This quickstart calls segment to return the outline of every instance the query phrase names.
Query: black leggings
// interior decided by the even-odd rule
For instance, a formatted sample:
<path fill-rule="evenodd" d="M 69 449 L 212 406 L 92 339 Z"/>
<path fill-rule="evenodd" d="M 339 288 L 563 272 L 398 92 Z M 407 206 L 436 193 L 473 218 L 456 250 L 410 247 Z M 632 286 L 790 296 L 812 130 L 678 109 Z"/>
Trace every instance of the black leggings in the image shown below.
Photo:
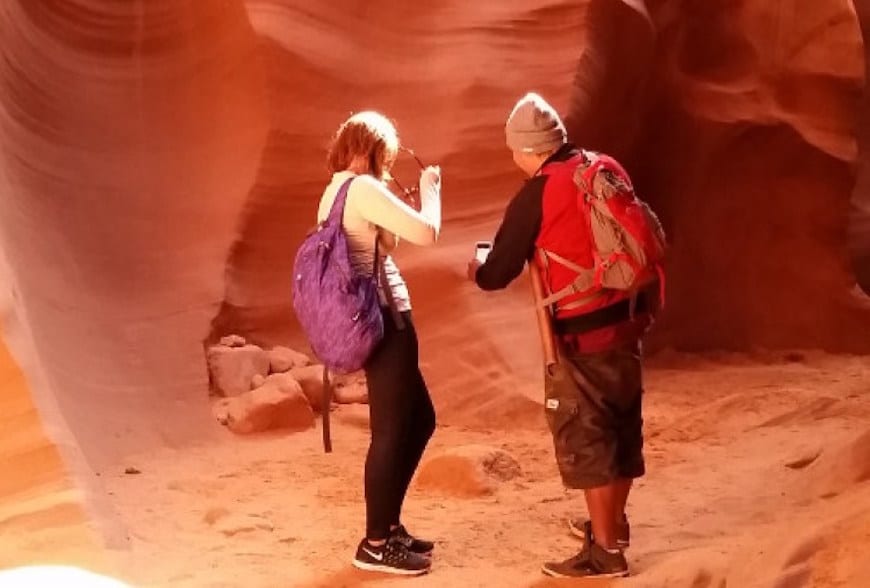
<path fill-rule="evenodd" d="M 418 366 L 418 342 L 410 312 L 401 313 L 405 324 L 404 330 L 398 330 L 390 312 L 384 311 L 385 334 L 365 366 L 369 397 L 371 440 L 365 465 L 365 489 L 367 524 L 366 535 L 368 539 L 379 540 L 389 536 L 391 526 L 400 524 L 400 513 L 407 489 L 435 427 L 435 414 L 428 390 Z"/>

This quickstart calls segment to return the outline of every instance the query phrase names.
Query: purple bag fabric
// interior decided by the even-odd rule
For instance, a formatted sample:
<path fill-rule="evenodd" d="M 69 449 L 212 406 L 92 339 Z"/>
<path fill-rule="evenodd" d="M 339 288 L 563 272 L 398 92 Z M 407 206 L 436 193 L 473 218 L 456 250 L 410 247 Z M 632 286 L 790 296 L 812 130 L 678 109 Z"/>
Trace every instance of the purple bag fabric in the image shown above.
<path fill-rule="evenodd" d="M 341 224 L 351 178 L 340 187 L 327 219 L 303 241 L 296 255 L 294 267 L 293 304 L 296 315 L 302 326 L 317 357 L 331 372 L 345 374 L 361 369 L 383 336 L 384 328 L 378 293 L 377 271 L 373 271 L 372 276 L 365 276 L 355 273 L 351 263 L 346 236 Z M 377 239 L 375 249 L 375 268 L 378 262 Z"/>

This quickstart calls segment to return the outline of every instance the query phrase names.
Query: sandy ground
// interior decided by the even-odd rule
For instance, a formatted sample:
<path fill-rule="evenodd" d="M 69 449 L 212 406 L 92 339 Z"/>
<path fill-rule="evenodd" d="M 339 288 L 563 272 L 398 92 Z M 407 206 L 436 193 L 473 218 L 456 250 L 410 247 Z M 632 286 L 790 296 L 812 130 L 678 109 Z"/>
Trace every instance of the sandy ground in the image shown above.
<path fill-rule="evenodd" d="M 845 309 L 840 207 L 854 183 L 853 126 L 863 65 L 853 2 L 822 2 L 799 12 L 786 3 L 748 2 L 740 11 L 711 2 L 714 18 L 698 20 L 697 3 L 647 2 L 661 35 L 653 45 L 646 19 L 614 2 L 543 1 L 421 4 L 255 0 L 239 2 L 138 3 L 128 12 L 106 2 L 46 3 L 42 13 L 20 0 L 0 8 L 4 61 L 3 140 L 2 199 L 3 265 L 0 280 L 0 321 L 11 306 L 34 344 L 12 345 L 30 377 L 40 367 L 47 385 L 31 388 L 0 349 L 0 498 L 0 565 L 55 559 L 97 567 L 91 521 L 107 522 L 84 480 L 107 487 L 132 548 L 122 556 L 129 581 L 145 586 L 378 586 L 393 580 L 356 574 L 348 563 L 363 526 L 362 465 L 367 440 L 357 407 L 336 410 L 336 454 L 322 455 L 318 430 L 303 435 L 209 439 L 202 344 L 221 302 L 230 309 L 225 323 L 257 339 L 272 327 L 292 328 L 286 287 L 294 249 L 313 218 L 312 196 L 322 188 L 323 146 L 347 111 L 374 106 L 396 118 L 404 141 L 445 168 L 445 230 L 440 247 L 398 261 L 412 288 L 428 372 L 442 421 L 432 451 L 476 442 L 504 448 L 518 459 L 524 474 L 484 499 L 457 499 L 411 489 L 405 521 L 414 532 L 440 541 L 432 575 L 413 582 L 421 586 L 540 586 L 539 563 L 577 549 L 563 522 L 583 506 L 560 488 L 537 398 L 534 322 L 525 282 L 512 285 L 514 295 L 480 294 L 460 275 L 475 239 L 487 237 L 519 180 L 503 147 L 502 124 L 516 97 L 533 88 L 543 93 L 588 136 L 640 158 L 640 176 L 678 236 L 670 297 L 683 343 L 726 343 L 866 340 L 866 317 Z M 649 473 L 632 499 L 634 577 L 624 585 L 700 588 L 870 586 L 870 370 L 867 358 L 808 353 L 801 356 L 664 356 L 651 363 L 647 404 Z M 133 22 L 142 48 L 134 58 L 108 49 L 128 46 Z M 708 60 L 710 40 L 740 48 Z M 755 205 L 753 218 L 731 214 L 738 203 Z M 634 92 L 649 73 L 661 89 Z M 779 98 L 805 86 L 809 100 Z M 99 468 L 97 481 L 71 457 Z"/>
<path fill-rule="evenodd" d="M 780 588 L 870 586 L 870 362 L 867 357 L 798 353 L 749 357 L 733 355 L 686 356 L 664 353 L 648 363 L 646 410 L 648 474 L 637 486 L 628 511 L 633 522 L 633 546 L 629 553 L 634 577 L 617 585 L 709 588 L 765 586 Z M 581 498 L 562 489 L 551 454 L 550 439 L 544 428 L 512 431 L 508 422 L 493 422 L 489 431 L 439 427 L 429 454 L 452 446 L 483 443 L 509 451 L 522 465 L 522 477 L 503 484 L 492 497 L 465 499 L 425 493 L 413 486 L 403 516 L 411 531 L 439 542 L 431 575 L 412 581 L 356 572 L 349 563 L 363 528 L 362 469 L 367 442 L 365 406 L 344 406 L 333 412 L 335 454 L 322 454 L 319 432 L 242 439 L 227 437 L 216 444 L 181 450 L 162 449 L 129 457 L 118 469 L 100 473 L 130 534 L 132 550 L 125 555 L 128 580 L 141 586 L 276 587 L 384 586 L 406 581 L 416 586 L 523 586 L 578 585 L 545 580 L 537 571 L 542 560 L 571 555 L 578 543 L 566 532 L 565 517 L 583 512 Z M 128 466 L 141 473 L 123 473 Z"/>

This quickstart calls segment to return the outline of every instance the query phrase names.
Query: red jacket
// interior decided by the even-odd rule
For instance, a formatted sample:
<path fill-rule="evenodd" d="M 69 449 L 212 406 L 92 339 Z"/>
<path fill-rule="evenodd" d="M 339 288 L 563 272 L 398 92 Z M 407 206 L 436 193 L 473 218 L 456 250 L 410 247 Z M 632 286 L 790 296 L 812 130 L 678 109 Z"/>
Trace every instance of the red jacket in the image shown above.
<path fill-rule="evenodd" d="M 572 282 L 577 275 L 574 271 L 551 262 L 545 267 L 535 250 L 543 247 L 583 267 L 593 268 L 593 244 L 588 222 L 577 201 L 578 194 L 572 178 L 579 152 L 567 144 L 546 161 L 540 173 L 529 179 L 509 204 L 487 260 L 478 270 L 475 281 L 484 290 L 502 289 L 520 275 L 526 262 L 538 263 L 550 291 L 555 292 Z M 554 328 L 579 353 L 598 352 L 637 341 L 652 321 L 642 308 L 633 318 L 629 316 L 627 294 L 621 291 L 607 290 L 584 305 L 574 309 L 556 312 Z M 577 295 L 564 299 L 558 306 L 567 305 L 583 297 Z M 584 328 L 584 322 L 593 327 Z"/>

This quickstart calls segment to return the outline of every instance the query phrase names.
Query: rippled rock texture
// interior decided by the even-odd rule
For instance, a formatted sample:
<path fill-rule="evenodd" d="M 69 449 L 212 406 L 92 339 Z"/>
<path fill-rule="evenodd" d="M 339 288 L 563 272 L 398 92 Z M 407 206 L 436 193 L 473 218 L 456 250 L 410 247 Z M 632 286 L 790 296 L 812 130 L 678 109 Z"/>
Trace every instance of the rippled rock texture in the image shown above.
<path fill-rule="evenodd" d="M 392 115 L 408 145 L 444 167 L 446 220 L 441 249 L 400 251 L 398 259 L 411 285 L 432 389 L 447 381 L 464 396 L 438 398 L 445 417 L 475 421 L 481 409 L 525 412 L 525 399 L 508 396 L 515 387 L 538 387 L 536 336 L 525 283 L 493 298 L 476 293 L 461 277 L 474 240 L 492 234 L 507 199 L 521 182 L 503 145 L 502 124 L 515 99 L 530 88 L 544 93 L 566 114 L 572 137 L 584 146 L 610 151 L 625 161 L 643 194 L 661 212 L 673 242 L 668 308 L 655 337 L 656 344 L 688 348 L 818 347 L 837 350 L 867 350 L 870 320 L 849 292 L 855 280 L 846 245 L 847 215 L 855 181 L 865 61 L 858 16 L 848 1 L 688 0 L 469 3 L 450 0 L 431 5 L 348 1 L 318 4 L 294 0 L 7 1 L 0 6 L 0 230 L 10 304 L 24 333 L 19 352 L 37 358 L 45 377 L 41 393 L 54 398 L 78 445 L 95 466 L 154 443 L 175 444 L 213 432 L 205 402 L 207 383 L 203 344 L 237 332 L 262 345 L 299 343 L 289 303 L 289 274 L 295 248 L 314 218 L 315 202 L 325 181 L 324 149 L 337 124 L 351 111 L 374 106 Z M 464 369 L 477 353 L 492 363 L 488 373 Z"/>

